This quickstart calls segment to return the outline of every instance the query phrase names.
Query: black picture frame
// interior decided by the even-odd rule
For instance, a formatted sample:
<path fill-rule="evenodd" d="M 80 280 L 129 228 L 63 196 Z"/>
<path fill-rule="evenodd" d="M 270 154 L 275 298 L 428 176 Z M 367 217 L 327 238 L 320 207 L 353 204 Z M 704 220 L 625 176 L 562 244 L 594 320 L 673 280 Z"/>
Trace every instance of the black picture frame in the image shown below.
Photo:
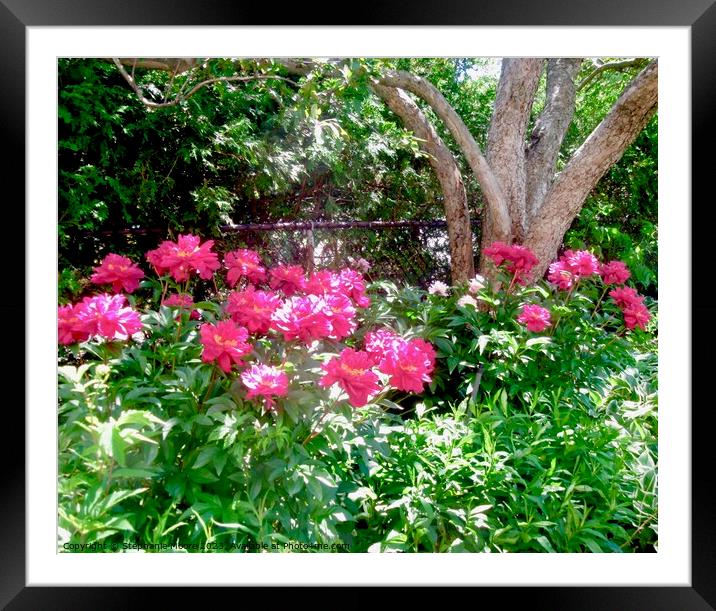
<path fill-rule="evenodd" d="M 699 337 L 692 350 L 692 386 L 684 389 L 684 413 L 692 411 L 692 587 L 574 587 L 482 588 L 476 601 L 483 605 L 490 599 L 519 604 L 531 609 L 692 610 L 716 609 L 716 504 L 711 493 L 716 487 L 711 449 L 709 420 L 713 408 L 706 393 L 699 403 L 691 393 L 713 378 L 708 350 L 714 335 L 710 323 L 716 310 L 703 287 L 710 276 L 713 195 L 705 190 L 713 172 L 710 151 L 716 138 L 716 7 L 713 0 L 545 0 L 526 4 L 519 0 L 491 0 L 439 3 L 417 0 L 409 3 L 367 1 L 358 5 L 349 18 L 355 25 L 608 26 L 690 26 L 692 49 L 692 200 L 699 201 L 698 218 L 689 202 L 674 203 L 692 215 L 692 285 L 701 291 L 691 297 L 692 322 L 699 325 Z M 339 25 L 337 4 L 323 1 L 283 6 L 278 11 L 256 3 L 216 1 L 104 0 L 0 0 L 0 28 L 3 59 L 0 64 L 3 145 L 12 152 L 0 166 L 7 189 L 16 188 L 14 197 L 3 205 L 3 225 L 22 241 L 25 234 L 24 201 L 25 132 L 25 46 L 27 26 L 176 25 Z M 165 607 L 188 601 L 187 589 L 147 588 L 25 587 L 25 518 L 24 413 L 9 400 L 3 407 L 8 430 L 14 430 L 15 445 L 2 443 L 3 487 L 0 496 L 0 605 L 9 609 L 124 609 L 140 601 L 142 605 L 159 604 Z M 13 296 L 0 306 L 1 320 L 24 321 L 14 328 L 25 328 L 24 291 L 18 289 L 26 284 L 23 265 L 7 266 L 4 279 Z M 356 587 L 350 597 L 332 591 L 327 599 L 349 608 L 367 605 L 384 607 L 395 593 Z M 16 384 L 26 373 L 18 371 L 20 363 L 30 368 L 18 350 L 1 352 L 7 382 Z M 270 598 L 258 588 L 244 588 L 236 601 L 277 604 L 284 596 Z M 316 600 L 306 589 L 295 594 L 284 591 L 287 603 Z M 201 593 L 201 601 L 214 603 L 216 593 Z M 684 313 L 688 312 L 688 297 L 684 295 Z"/>

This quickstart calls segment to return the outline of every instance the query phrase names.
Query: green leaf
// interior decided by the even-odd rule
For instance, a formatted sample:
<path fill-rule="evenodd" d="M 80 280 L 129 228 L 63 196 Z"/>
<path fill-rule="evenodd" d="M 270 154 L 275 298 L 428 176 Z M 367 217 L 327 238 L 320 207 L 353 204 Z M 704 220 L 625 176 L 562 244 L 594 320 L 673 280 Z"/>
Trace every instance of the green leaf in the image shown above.
<path fill-rule="evenodd" d="M 553 343 L 551 337 L 537 337 L 527 340 L 526 347 L 531 347 L 536 345 L 547 344 Z"/>
<path fill-rule="evenodd" d="M 114 426 L 111 430 L 111 455 L 122 467 L 126 466 L 126 443 L 121 434 L 119 429 Z"/>
<path fill-rule="evenodd" d="M 202 449 L 199 453 L 191 468 L 194 469 L 198 469 L 204 466 L 210 462 L 214 457 L 218 450 L 217 446 L 210 446 Z"/>

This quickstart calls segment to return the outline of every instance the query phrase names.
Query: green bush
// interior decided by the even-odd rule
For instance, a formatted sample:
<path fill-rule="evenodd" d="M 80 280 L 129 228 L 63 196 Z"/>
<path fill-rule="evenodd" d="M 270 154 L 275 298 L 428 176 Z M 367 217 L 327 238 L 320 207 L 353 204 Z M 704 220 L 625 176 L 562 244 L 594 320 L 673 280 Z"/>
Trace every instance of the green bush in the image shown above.
<path fill-rule="evenodd" d="M 657 425 L 655 317 L 643 329 L 627 329 L 597 275 L 584 276 L 567 292 L 543 282 L 524 287 L 503 272 L 494 284 L 433 288 L 428 292 L 378 282 L 370 288 L 372 305 L 355 313 L 356 326 L 340 339 L 325 337 L 306 343 L 290 339 L 273 329 L 251 332 L 245 366 L 262 362 L 282 369 L 290 383 L 274 405 L 249 396 L 239 368 L 223 366 L 207 353 L 204 329 L 229 318 L 231 290 L 217 273 L 201 279 L 146 278 L 132 295 L 100 295 L 60 310 L 59 427 L 59 548 L 64 551 L 121 551 L 138 547 L 151 551 L 501 551 L 612 552 L 655 551 L 657 544 Z M 350 347 L 368 357 L 365 333 L 388 326 L 407 342 L 424 337 L 436 347 L 436 366 L 421 397 L 404 391 L 379 360 L 370 366 L 374 387 L 363 406 L 346 386 L 320 385 L 330 363 Z M 551 325 L 533 333 L 518 322 L 525 303 L 540 304 L 552 313 Z M 95 306 L 106 323 L 126 325 L 92 332 L 71 317 Z M 208 299 L 186 307 L 162 305 L 169 290 L 209 294 Z"/>

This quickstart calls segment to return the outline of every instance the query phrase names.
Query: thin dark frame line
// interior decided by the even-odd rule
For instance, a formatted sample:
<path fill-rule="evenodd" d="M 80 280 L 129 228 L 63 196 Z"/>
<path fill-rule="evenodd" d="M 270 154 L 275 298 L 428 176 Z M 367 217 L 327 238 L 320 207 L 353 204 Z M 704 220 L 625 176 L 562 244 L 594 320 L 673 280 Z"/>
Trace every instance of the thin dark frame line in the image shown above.
<path fill-rule="evenodd" d="M 422 25 L 454 25 L 458 19 L 476 26 L 481 18 L 488 25 L 569 25 L 573 27 L 600 25 L 669 25 L 692 26 L 692 128 L 694 148 L 704 150 L 715 139 L 713 110 L 716 106 L 716 87 L 712 57 L 716 57 L 716 11 L 711 0 L 698 2 L 690 0 L 653 2 L 648 8 L 636 0 L 598 3 L 572 2 L 565 12 L 563 3 L 552 0 L 526 7 L 508 1 L 457 6 L 439 13 L 427 3 L 416 6 L 411 18 Z M 513 599 L 529 600 L 532 608 L 582 608 L 586 600 L 590 609 L 710 609 L 716 602 L 716 533 L 714 504 L 709 494 L 716 484 L 705 434 L 709 431 L 707 409 L 693 410 L 693 482 L 699 481 L 699 488 L 693 487 L 692 588 L 522 588 L 509 592 L 502 588 L 497 589 L 502 601 Z M 6 57 L 14 59 L 0 65 L 6 89 L 2 99 L 8 120 L 3 128 L 6 141 L 17 143 L 16 151 L 23 151 L 24 137 L 19 128 L 24 122 L 25 27 L 39 25 L 135 25 L 139 18 L 151 22 L 140 25 L 193 25 L 204 20 L 205 25 L 238 18 L 240 23 L 259 23 L 266 17 L 257 11 L 262 7 L 244 8 L 240 12 L 225 5 L 218 13 L 215 1 L 198 8 L 195 3 L 173 3 L 178 8 L 171 14 L 158 2 L 126 2 L 121 5 L 100 1 L 78 0 L 58 11 L 56 2 L 5 1 L 0 7 L 0 20 Z M 10 466 L 3 503 L 4 528 L 3 567 L 0 583 L 0 604 L 15 598 L 10 608 L 114 608 L 106 588 L 24 588 L 25 575 L 23 470 L 12 473 L 12 464 L 17 469 L 17 450 L 4 448 L 5 464 Z M 167 602 L 168 592 L 152 593 L 151 589 L 126 589 L 116 597 L 119 603 L 141 595 L 143 602 L 158 601 Z M 372 19 L 399 26 L 404 13 L 396 5 L 369 11 Z M 707 157 L 693 155 L 694 186 L 705 188 L 711 165 Z M 5 184 L 16 183 L 25 161 L 18 153 L 3 165 Z M 703 278 L 706 242 L 693 239 L 694 261 L 693 278 Z M 694 383 L 710 373 L 706 359 L 694 358 Z M 705 239 L 708 223 L 700 210 L 700 223 L 692 225 L 694 235 Z M 694 319 L 715 313 L 707 303 L 694 307 Z M 24 303 L 3 309 L 24 321 Z M 250 594 L 263 598 L 265 594 L 252 588 L 243 590 L 241 599 Z M 23 214 L 16 209 L 17 226 L 24 226 Z M 375 593 L 363 588 L 366 600 L 374 599 Z M 17 370 L 17 356 L 5 362 Z M 24 187 L 20 187 L 19 201 L 24 200 Z M 296 14 L 293 19 L 300 22 L 306 15 Z M 18 431 L 24 424 L 16 414 Z M 19 455 L 24 454 L 21 440 Z M 281 17 L 292 19 L 289 12 Z"/>

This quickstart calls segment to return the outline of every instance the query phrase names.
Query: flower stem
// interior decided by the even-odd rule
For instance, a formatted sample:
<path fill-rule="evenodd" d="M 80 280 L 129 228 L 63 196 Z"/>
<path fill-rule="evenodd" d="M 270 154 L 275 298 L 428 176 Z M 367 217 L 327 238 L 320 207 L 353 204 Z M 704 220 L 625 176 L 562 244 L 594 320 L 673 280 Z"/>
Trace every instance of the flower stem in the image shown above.
<path fill-rule="evenodd" d="M 201 411 L 201 409 L 206 401 L 210 395 L 211 391 L 212 391 L 216 381 L 216 369 L 212 367 L 212 372 L 209 384 L 207 388 L 207 391 L 197 409 L 197 411 Z"/>
<path fill-rule="evenodd" d="M 166 282 L 160 278 L 160 281 L 162 285 L 162 293 L 160 301 L 160 305 L 164 302 L 167 290 L 168 290 L 168 281 Z"/>
<path fill-rule="evenodd" d="M 303 447 L 305 447 L 307 443 L 318 435 L 318 430 L 321 424 L 328 414 L 329 413 L 327 407 L 326 407 L 323 414 L 318 422 L 314 428 L 311 432 L 306 438 L 302 444 Z"/>
<path fill-rule="evenodd" d="M 609 287 L 605 286 L 599 298 L 591 315 L 591 318 L 593 318 L 606 293 Z"/>

